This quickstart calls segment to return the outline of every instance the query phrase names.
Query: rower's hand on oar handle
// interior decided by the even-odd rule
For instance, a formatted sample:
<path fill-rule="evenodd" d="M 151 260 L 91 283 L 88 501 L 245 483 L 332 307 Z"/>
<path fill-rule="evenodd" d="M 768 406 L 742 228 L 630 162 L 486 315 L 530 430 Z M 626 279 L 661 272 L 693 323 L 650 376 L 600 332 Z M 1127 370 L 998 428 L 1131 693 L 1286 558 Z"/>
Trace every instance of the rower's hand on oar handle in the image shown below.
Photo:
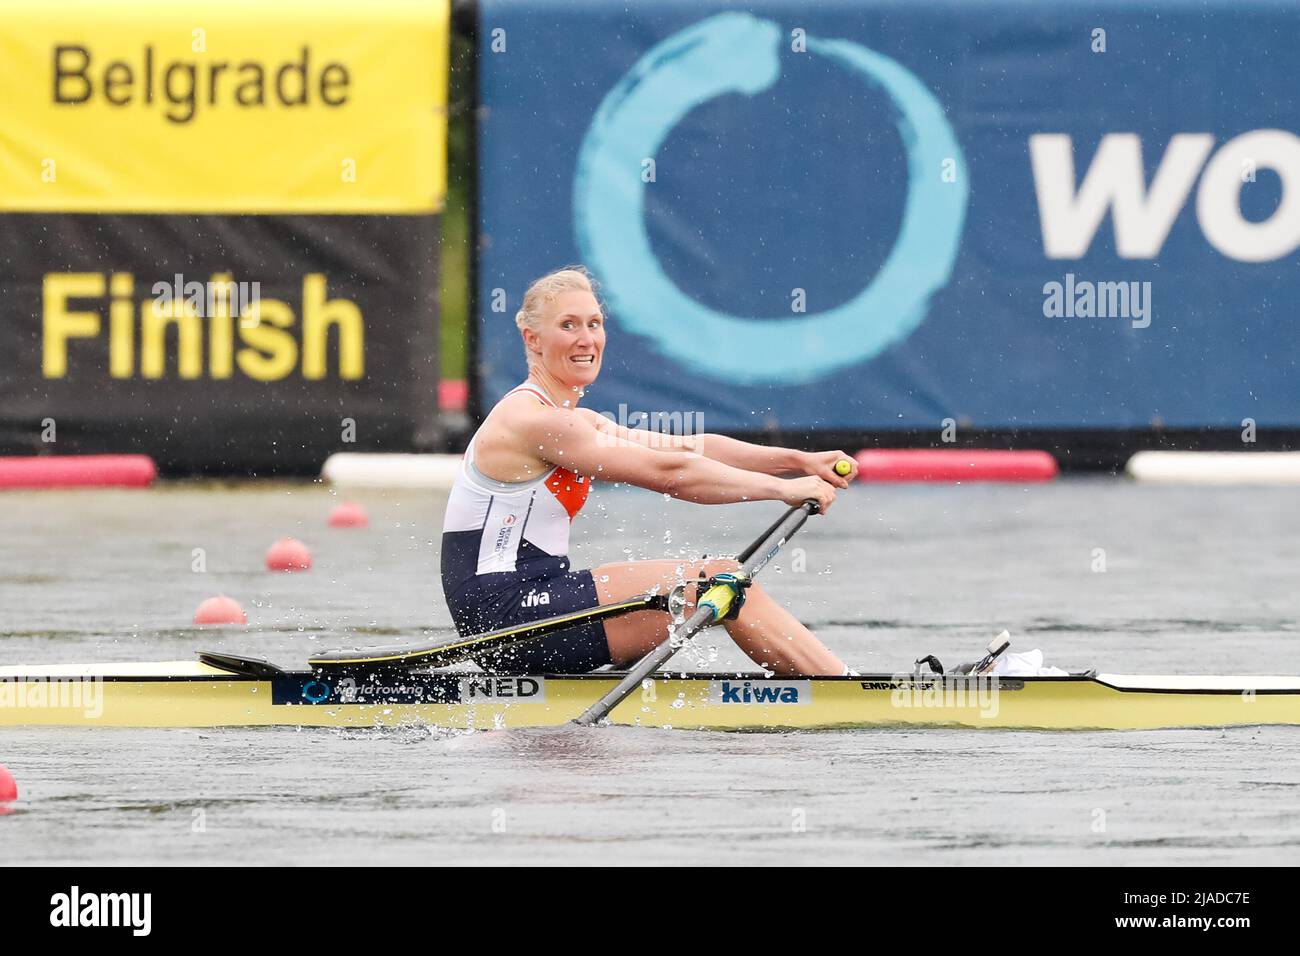
<path fill-rule="evenodd" d="M 851 456 L 840 450 L 834 451 L 805 453 L 804 471 L 811 476 L 816 476 L 840 489 L 848 488 L 851 482 L 856 479 L 858 470 L 857 463 Z"/>
<path fill-rule="evenodd" d="M 826 513 L 835 498 L 836 488 L 816 475 L 784 480 L 782 502 L 793 507 L 809 500 L 816 502 L 820 513 Z"/>

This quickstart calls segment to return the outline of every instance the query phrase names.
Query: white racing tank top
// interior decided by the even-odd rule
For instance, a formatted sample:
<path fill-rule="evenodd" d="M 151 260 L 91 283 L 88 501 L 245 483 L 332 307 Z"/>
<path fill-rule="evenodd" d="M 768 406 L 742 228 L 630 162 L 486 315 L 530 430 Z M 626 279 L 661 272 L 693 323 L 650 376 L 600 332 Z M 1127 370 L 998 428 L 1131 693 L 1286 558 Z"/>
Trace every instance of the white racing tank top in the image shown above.
<path fill-rule="evenodd" d="M 506 586 L 519 580 L 551 576 L 568 570 L 570 524 L 587 500 L 590 481 L 568 469 L 557 466 L 539 478 L 524 482 L 501 482 L 484 475 L 474 464 L 477 430 L 469 443 L 449 497 L 445 515 L 441 567 L 444 594 L 450 599 L 471 583 Z M 540 389 L 525 383 L 507 393 L 527 392 L 551 408 L 555 405 Z"/>

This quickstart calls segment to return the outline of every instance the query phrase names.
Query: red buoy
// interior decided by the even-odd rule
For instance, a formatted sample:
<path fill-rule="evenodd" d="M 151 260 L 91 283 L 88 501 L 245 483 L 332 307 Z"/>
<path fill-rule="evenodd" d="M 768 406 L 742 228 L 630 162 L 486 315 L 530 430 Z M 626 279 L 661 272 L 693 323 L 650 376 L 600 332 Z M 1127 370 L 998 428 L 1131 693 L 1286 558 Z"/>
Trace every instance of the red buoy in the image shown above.
<path fill-rule="evenodd" d="M 1058 475 L 1058 467 L 1053 457 L 1045 451 L 1020 451 L 965 449 L 865 449 L 854 455 L 859 467 L 859 480 L 881 482 L 1038 482 L 1051 480 Z"/>
<path fill-rule="evenodd" d="M 0 488 L 27 489 L 89 487 L 146 487 L 152 483 L 157 473 L 153 459 L 143 455 L 78 455 L 58 456 L 35 456 L 0 457 Z"/>
<path fill-rule="evenodd" d="M 355 502 L 341 501 L 333 508 L 328 518 L 329 527 L 344 528 L 364 528 L 368 526 L 368 517 L 364 508 Z"/>
<path fill-rule="evenodd" d="M 271 546 L 266 555 L 266 568 L 273 571 L 299 571 L 311 569 L 312 564 L 312 556 L 310 551 L 304 543 L 291 537 L 285 537 L 276 542 Z"/>
<path fill-rule="evenodd" d="M 468 398 L 468 382 L 464 379 L 456 379 L 454 380 L 440 380 L 438 389 L 439 408 L 444 411 L 457 411 L 462 412 L 466 410 Z"/>
<path fill-rule="evenodd" d="M 247 616 L 238 602 L 224 595 L 219 595 L 204 600 L 195 611 L 193 621 L 194 625 L 221 625 L 234 624 L 238 625 L 247 624 Z"/>
<path fill-rule="evenodd" d="M 0 765 L 0 809 L 4 804 L 16 801 L 18 797 L 18 791 L 16 782 L 10 772 L 2 765 Z"/>

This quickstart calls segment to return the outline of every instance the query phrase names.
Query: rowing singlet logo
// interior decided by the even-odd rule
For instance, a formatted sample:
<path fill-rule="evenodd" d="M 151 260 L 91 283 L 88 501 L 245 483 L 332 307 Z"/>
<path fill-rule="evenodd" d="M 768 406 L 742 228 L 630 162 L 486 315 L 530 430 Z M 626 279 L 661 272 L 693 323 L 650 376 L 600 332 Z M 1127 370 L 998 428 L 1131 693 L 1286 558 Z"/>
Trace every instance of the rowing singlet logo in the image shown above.
<path fill-rule="evenodd" d="M 503 518 L 501 527 L 499 528 L 494 546 L 494 551 L 497 556 L 502 556 L 506 552 L 510 545 L 513 532 L 513 526 L 517 519 L 515 515 L 508 514 Z"/>
<path fill-rule="evenodd" d="M 530 590 L 521 602 L 521 607 L 527 608 L 541 606 L 550 604 L 550 598 L 549 593 L 544 591 L 539 594 Z"/>

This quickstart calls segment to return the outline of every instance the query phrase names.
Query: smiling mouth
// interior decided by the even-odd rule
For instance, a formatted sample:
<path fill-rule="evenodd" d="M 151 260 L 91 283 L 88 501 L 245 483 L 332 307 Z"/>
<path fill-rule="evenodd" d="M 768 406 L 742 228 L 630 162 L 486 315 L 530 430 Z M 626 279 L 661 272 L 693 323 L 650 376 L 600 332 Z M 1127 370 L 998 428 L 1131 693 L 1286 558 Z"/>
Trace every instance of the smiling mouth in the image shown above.
<path fill-rule="evenodd" d="M 595 359 L 595 355 L 580 355 L 571 357 L 571 361 L 572 361 L 578 364 L 587 365 L 594 365 Z"/>

